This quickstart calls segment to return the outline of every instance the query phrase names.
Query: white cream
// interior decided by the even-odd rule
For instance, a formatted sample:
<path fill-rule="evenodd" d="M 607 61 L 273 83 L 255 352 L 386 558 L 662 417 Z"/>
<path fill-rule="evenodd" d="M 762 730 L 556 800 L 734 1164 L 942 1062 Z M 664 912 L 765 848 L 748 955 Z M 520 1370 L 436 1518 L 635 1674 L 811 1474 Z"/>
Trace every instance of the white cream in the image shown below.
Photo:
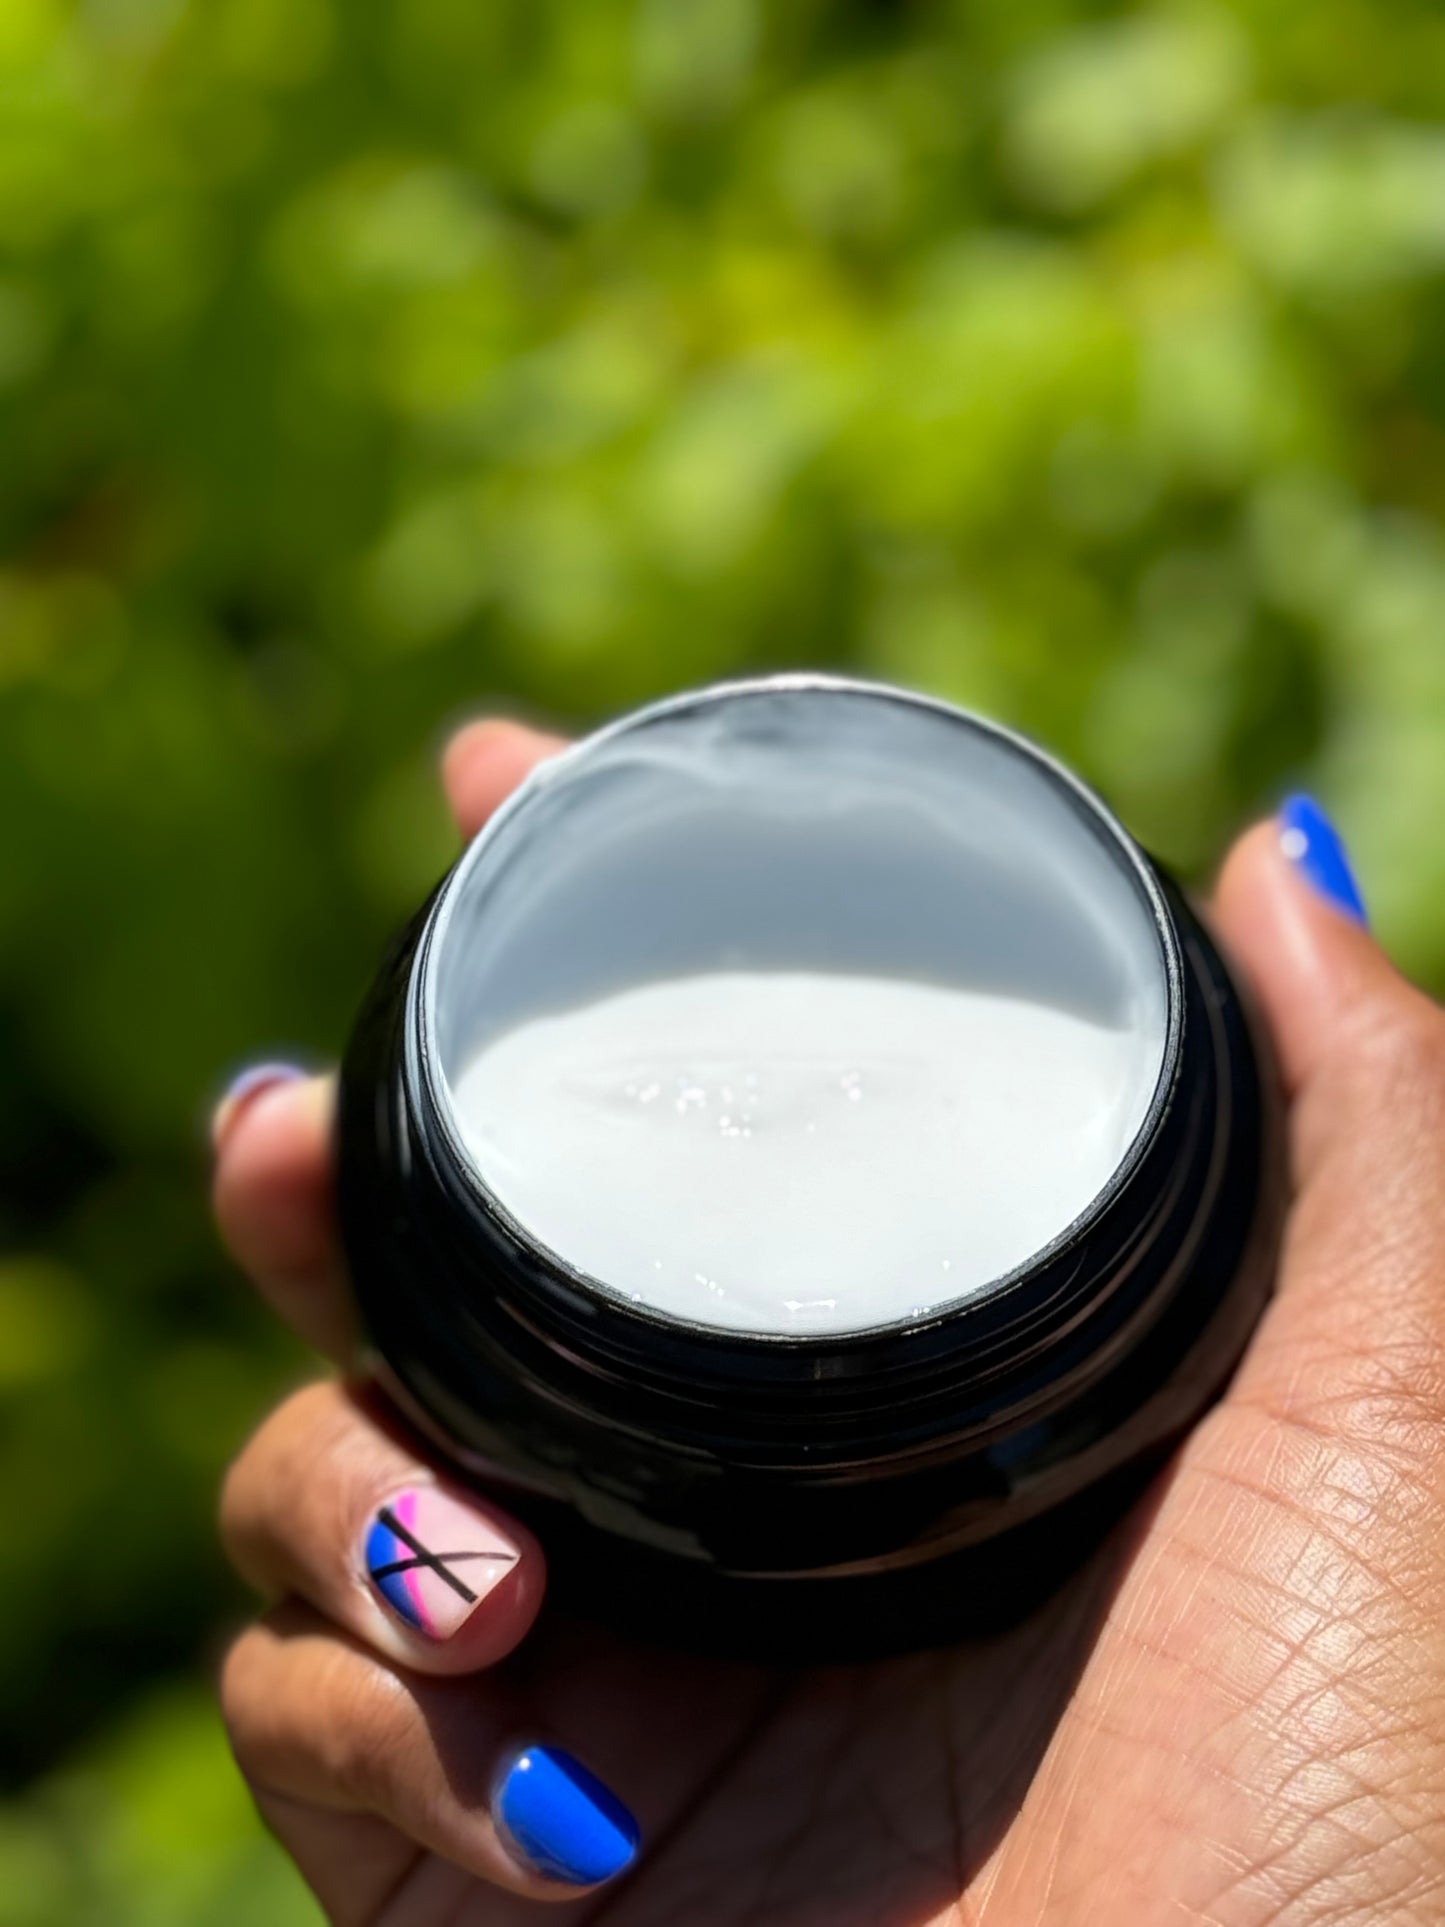
<path fill-rule="evenodd" d="M 773 1332 L 839 1332 L 891 1321 L 973 1292 L 1023 1263 L 1077 1218 L 1107 1182 L 1145 1117 L 1157 1072 L 1157 1053 L 1139 1033 L 1021 998 L 897 978 L 802 972 L 713 972 L 652 981 L 519 1024 L 488 1041 L 456 1079 L 453 1102 L 469 1149 L 488 1184 L 532 1235 L 586 1273 L 661 1311 L 708 1323 Z"/>
<path fill-rule="evenodd" d="M 441 1106 L 499 1204 L 576 1272 L 663 1313 L 766 1333 L 837 1332 L 901 1319 L 985 1288 L 1063 1233 L 1107 1183 L 1142 1125 L 1164 1061 L 1169 987 L 1146 874 L 1073 781 L 1006 737 L 928 702 L 854 685 L 783 682 L 688 698 L 634 716 L 543 766 L 479 837 L 446 888 L 423 981 L 428 1067 Z"/>

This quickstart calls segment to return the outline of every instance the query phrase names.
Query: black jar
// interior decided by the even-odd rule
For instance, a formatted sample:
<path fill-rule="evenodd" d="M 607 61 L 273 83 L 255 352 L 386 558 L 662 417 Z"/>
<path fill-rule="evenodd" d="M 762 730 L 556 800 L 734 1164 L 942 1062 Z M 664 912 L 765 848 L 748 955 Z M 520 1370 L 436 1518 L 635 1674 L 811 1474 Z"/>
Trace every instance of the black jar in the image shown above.
<path fill-rule="evenodd" d="M 1284 1190 L 1273 1079 L 1236 982 L 1185 898 L 1080 782 L 1026 741 L 948 706 L 900 691 L 811 675 L 705 689 L 637 712 L 546 764 L 499 810 L 397 942 L 361 1013 L 342 1067 L 338 1185 L 344 1242 L 376 1373 L 402 1410 L 463 1472 L 488 1482 L 544 1535 L 555 1598 L 685 1644 L 815 1656 L 925 1643 L 1016 1617 L 1080 1558 L 1229 1379 L 1272 1282 Z M 751 972 L 854 969 L 915 982 L 992 987 L 1135 1031 L 1157 1058 L 1135 1127 L 1096 1194 L 1005 1274 L 856 1329 L 756 1330 L 659 1307 L 586 1272 L 521 1222 L 467 1147 L 452 1097 L 460 1065 L 497 1030 L 639 981 L 724 967 Z M 617 1182 L 618 1225 L 644 1224 L 667 1205 L 644 1167 Z"/>

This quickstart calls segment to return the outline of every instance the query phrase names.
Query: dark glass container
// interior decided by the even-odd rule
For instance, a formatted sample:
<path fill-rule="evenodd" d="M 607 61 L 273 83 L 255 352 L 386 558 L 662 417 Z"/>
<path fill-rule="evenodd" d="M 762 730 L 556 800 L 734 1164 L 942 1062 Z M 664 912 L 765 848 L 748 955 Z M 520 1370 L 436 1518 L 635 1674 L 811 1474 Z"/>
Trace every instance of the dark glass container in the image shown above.
<path fill-rule="evenodd" d="M 653 1636 L 773 1655 L 849 1654 L 934 1641 L 1017 1617 L 1081 1558 L 1228 1380 L 1271 1286 L 1284 1193 L 1273 1078 L 1237 983 L 1188 901 L 1082 784 L 1030 744 L 975 717 L 903 692 L 817 676 L 704 689 L 629 716 L 546 766 L 493 819 L 396 943 L 361 1012 L 342 1068 L 338 1188 L 345 1246 L 376 1373 L 405 1415 L 465 1472 L 485 1481 L 544 1535 L 554 1596 Z M 450 1072 L 489 1029 L 647 975 L 705 968 L 721 959 L 751 969 L 848 965 L 935 981 L 1001 981 L 1023 996 L 1144 997 L 1158 1017 L 1159 1069 L 1143 1119 L 1112 1175 L 1081 1215 L 1020 1266 L 981 1289 L 860 1330 L 779 1332 L 726 1328 L 659 1311 L 584 1273 L 518 1222 L 466 1149 L 447 1090 Z M 648 1210 L 646 1174 L 618 1209 Z"/>

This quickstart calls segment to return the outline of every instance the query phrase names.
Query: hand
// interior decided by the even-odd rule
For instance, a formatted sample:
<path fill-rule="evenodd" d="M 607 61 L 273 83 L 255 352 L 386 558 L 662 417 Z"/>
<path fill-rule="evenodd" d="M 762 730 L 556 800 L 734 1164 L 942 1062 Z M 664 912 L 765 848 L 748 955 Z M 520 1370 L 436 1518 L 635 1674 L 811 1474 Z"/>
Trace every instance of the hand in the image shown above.
<path fill-rule="evenodd" d="M 1445 1920 L 1445 1014 L 1397 976 L 1368 934 L 1311 888 L 1271 823 L 1246 835 L 1225 865 L 1215 925 L 1256 986 L 1287 1079 L 1295 1191 L 1279 1289 L 1234 1384 L 1110 1545 L 1033 1619 L 1002 1638 L 865 1666 L 786 1671 L 687 1660 L 537 1614 L 545 1588 L 542 1549 L 500 1506 L 446 1481 L 366 1390 L 331 1379 L 295 1396 L 265 1423 L 229 1475 L 222 1522 L 233 1561 L 275 1604 L 230 1653 L 222 1693 L 235 1749 L 263 1813 L 336 1922 L 381 1927 L 500 1927 L 540 1918 L 631 1927 L 1166 1927 L 1378 1927 Z M 325 1353 L 344 1359 L 353 1336 L 328 1190 L 329 1083 L 257 1078 L 218 1117 L 217 1214 L 232 1249 L 279 1312 Z M 508 724 L 466 729 L 446 755 L 445 783 L 467 833 L 553 743 Z M 463 1579 L 468 1598 L 385 1524 L 382 1507 Z M 638 1816 L 642 1842 L 634 1863 L 624 1810 L 566 1757 L 574 1754 Z"/>

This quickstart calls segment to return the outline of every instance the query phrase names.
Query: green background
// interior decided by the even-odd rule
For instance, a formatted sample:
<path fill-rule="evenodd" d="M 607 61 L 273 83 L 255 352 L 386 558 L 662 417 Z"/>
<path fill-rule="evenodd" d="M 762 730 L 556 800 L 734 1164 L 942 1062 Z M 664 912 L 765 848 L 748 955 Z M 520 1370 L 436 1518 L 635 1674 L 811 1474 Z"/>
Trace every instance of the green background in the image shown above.
<path fill-rule="evenodd" d="M 10 1528 L 0 1536 L 0 1927 L 288 1927 L 315 1914 L 250 1817 L 209 1704 L 208 1669 L 244 1604 L 221 1570 L 209 1521 L 218 1469 L 271 1396 L 306 1369 L 219 1259 L 204 1213 L 203 1109 L 225 1071 L 254 1052 L 334 1054 L 382 940 L 450 855 L 432 765 L 446 723 L 492 705 L 574 722 L 722 672 L 833 663 L 933 689 L 1027 727 L 1081 766 L 1155 849 L 1199 878 L 1236 825 L 1303 782 L 1346 826 L 1382 936 L 1415 974 L 1445 984 L 1445 17 L 1424 0 L 1273 0 L 1139 8 L 1021 0 L 189 0 L 0 0 L 0 1477 Z"/>

